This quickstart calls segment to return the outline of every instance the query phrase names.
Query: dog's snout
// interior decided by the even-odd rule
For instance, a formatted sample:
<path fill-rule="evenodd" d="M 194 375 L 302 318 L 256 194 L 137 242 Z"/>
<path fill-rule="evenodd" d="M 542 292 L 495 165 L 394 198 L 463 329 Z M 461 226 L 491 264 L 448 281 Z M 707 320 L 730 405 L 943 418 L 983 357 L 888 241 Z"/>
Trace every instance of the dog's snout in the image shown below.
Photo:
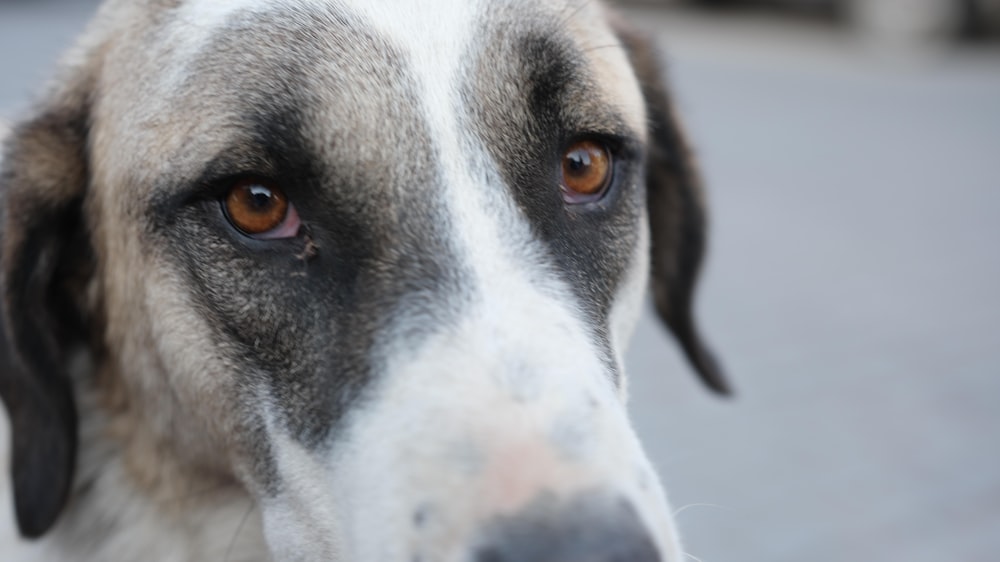
<path fill-rule="evenodd" d="M 661 562 L 661 558 L 651 537 L 640 520 L 632 504 L 621 498 L 612 498 L 602 494 L 591 493 L 561 502 L 551 494 L 544 495 L 516 514 L 498 517 L 488 525 L 483 540 L 472 556 L 471 562 Z"/>

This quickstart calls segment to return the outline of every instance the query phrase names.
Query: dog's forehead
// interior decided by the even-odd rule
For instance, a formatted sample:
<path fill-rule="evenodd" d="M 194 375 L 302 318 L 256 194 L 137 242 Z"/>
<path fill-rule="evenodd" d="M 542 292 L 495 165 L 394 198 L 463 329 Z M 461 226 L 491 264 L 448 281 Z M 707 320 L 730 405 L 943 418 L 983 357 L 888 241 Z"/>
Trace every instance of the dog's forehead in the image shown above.
<path fill-rule="evenodd" d="M 443 128 L 476 126 L 470 122 L 439 118 L 446 113 L 462 112 L 478 104 L 482 114 L 493 114 L 493 123 L 511 121 L 501 106 L 528 98 L 530 67 L 547 53 L 537 51 L 539 41 L 558 48 L 559 54 L 587 83 L 564 106 L 576 108 L 579 131 L 611 132 L 600 125 L 615 121 L 640 141 L 646 137 L 644 101 L 626 54 L 609 23 L 609 15 L 601 4 L 586 0 L 535 2 L 523 0 L 442 0 L 428 4 L 389 0 L 190 0 L 179 2 L 151 2 L 143 32 L 123 34 L 106 69 L 107 92 L 97 110 L 96 151 L 112 154 L 125 153 L 152 164 L 140 172 L 96 169 L 95 174 L 131 174 L 128 178 L 107 177 L 106 185 L 150 185 L 154 178 L 185 168 L 192 172 L 206 156 L 226 151 L 247 129 L 246 119 L 261 108 L 243 103 L 253 98 L 291 105 L 313 129 L 301 131 L 325 149 L 348 136 L 383 151 L 409 133 L 388 128 L 394 107 L 429 126 L 421 133 L 440 140 Z"/>
<path fill-rule="evenodd" d="M 255 49 L 280 52 L 287 46 L 266 26 L 269 18 L 280 18 L 307 27 L 312 25 L 308 14 L 323 13 L 349 26 L 355 33 L 374 36 L 385 46 L 376 52 L 355 49 L 356 63 L 363 68 L 366 56 L 380 57 L 391 48 L 393 57 L 405 58 L 405 67 L 420 80 L 441 82 L 451 72 L 451 81 L 483 78 L 469 75 L 469 57 L 482 56 L 500 44 L 528 34 L 557 38 L 573 45 L 579 61 L 593 77 L 593 95 L 614 106 L 639 136 L 645 134 L 643 101 L 625 52 L 609 24 L 609 14 L 604 6 L 591 0 L 555 0 L 544 2 L 529 0 L 438 0 L 428 3 L 416 3 L 402 0 L 233 0 L 222 2 L 211 0 L 187 0 L 174 9 L 171 17 L 164 18 L 171 32 L 159 35 L 167 43 L 173 59 L 182 65 L 221 42 L 256 43 Z M 323 37 L 321 32 L 313 41 L 319 48 L 335 48 L 351 37 Z M 260 24 L 256 33 L 249 34 L 236 24 L 252 17 Z M 496 60 L 496 67 L 480 65 L 476 70 L 482 75 L 501 68 L 510 61 Z"/>
<path fill-rule="evenodd" d="M 607 11 L 601 4 L 590 0 L 552 0 L 541 2 L 533 0 L 440 0 L 418 3 L 400 0 L 182 0 L 168 3 L 151 2 L 153 9 L 168 9 L 171 15 L 165 20 L 183 25 L 183 35 L 170 38 L 195 51 L 212 36 L 224 30 L 229 22 L 238 14 L 275 14 L 299 11 L 322 10 L 347 16 L 359 16 L 366 24 L 388 36 L 398 45 L 441 45 L 451 39 L 460 39 L 483 30 L 483 26 L 495 25 L 529 27 L 550 26 L 552 31 L 574 34 L 584 47 L 602 48 L 617 43 L 607 26 Z M 606 58 L 604 53 L 593 53 L 593 60 Z M 614 54 L 609 59 L 618 59 Z"/>

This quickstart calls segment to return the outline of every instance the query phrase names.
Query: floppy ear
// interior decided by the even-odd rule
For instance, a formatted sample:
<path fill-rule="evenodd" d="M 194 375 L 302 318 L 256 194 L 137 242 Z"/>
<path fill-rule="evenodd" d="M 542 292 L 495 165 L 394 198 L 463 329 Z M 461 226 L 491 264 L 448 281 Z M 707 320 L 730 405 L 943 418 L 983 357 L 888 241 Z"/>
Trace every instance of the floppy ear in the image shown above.
<path fill-rule="evenodd" d="M 66 503 L 73 478 L 77 440 L 77 417 L 67 365 L 70 352 L 86 339 L 80 302 L 69 287 L 92 275 L 92 254 L 82 221 L 81 208 L 88 177 L 86 152 L 87 120 L 86 95 L 80 91 L 44 108 L 35 118 L 15 128 L 5 143 L 0 170 L 0 307 L 0 394 L 12 422 L 12 476 L 17 521 L 22 536 L 36 538 L 51 528 Z"/>
<path fill-rule="evenodd" d="M 730 394 L 730 388 L 723 371 L 700 334 L 693 313 L 693 303 L 700 266 L 706 243 L 707 220 L 700 178 L 672 107 L 658 54 L 652 42 L 625 24 L 620 18 L 612 17 L 612 24 L 627 53 L 641 86 L 646 108 L 649 133 L 646 176 L 647 180 L 647 202 L 651 229 L 652 287 L 656 308 L 660 317 L 670 329 L 680 344 L 685 355 L 708 387 L 721 394 Z"/>

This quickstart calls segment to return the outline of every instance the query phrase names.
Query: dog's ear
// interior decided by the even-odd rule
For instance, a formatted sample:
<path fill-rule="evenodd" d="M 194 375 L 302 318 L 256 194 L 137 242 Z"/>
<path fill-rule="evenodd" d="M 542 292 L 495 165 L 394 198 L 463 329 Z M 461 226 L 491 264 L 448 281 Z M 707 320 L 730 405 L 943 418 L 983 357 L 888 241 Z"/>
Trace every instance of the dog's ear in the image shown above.
<path fill-rule="evenodd" d="M 700 178 L 682 131 L 673 111 L 672 102 L 667 90 L 661 61 L 653 42 L 624 22 L 620 17 L 612 16 L 611 23 L 624 47 L 641 86 L 646 108 L 649 144 L 646 164 L 647 196 L 651 235 L 652 271 L 652 289 L 657 312 L 679 342 L 684 353 L 707 386 L 720 394 L 730 394 L 730 388 L 722 369 L 700 334 L 694 317 L 693 306 L 699 270 L 706 243 L 707 220 Z"/>
<path fill-rule="evenodd" d="M 33 118 L 15 127 L 3 144 L 3 155 L 0 161 L 0 299 L 0 394 L 12 422 L 12 477 L 17 521 L 22 536 L 36 538 L 52 527 L 69 497 L 76 457 L 77 417 L 67 364 L 74 347 L 85 340 L 80 300 L 71 294 L 69 285 L 80 285 L 81 276 L 91 276 L 93 260 L 81 213 L 87 182 L 88 89 L 83 85 L 52 97 L 58 101 L 44 105 Z"/>

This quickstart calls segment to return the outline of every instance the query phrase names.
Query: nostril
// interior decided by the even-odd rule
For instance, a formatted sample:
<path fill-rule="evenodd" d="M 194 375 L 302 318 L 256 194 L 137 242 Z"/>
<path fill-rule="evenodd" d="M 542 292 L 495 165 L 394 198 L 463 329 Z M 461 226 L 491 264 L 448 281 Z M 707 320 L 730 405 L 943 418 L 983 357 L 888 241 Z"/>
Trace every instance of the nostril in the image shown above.
<path fill-rule="evenodd" d="M 541 497 L 520 512 L 513 515 L 499 517 L 489 523 L 484 531 L 480 545 L 473 553 L 472 562 L 660 562 L 658 551 L 631 504 L 623 501 L 611 501 L 604 495 L 592 493 L 565 501 L 556 501 L 554 496 Z"/>

